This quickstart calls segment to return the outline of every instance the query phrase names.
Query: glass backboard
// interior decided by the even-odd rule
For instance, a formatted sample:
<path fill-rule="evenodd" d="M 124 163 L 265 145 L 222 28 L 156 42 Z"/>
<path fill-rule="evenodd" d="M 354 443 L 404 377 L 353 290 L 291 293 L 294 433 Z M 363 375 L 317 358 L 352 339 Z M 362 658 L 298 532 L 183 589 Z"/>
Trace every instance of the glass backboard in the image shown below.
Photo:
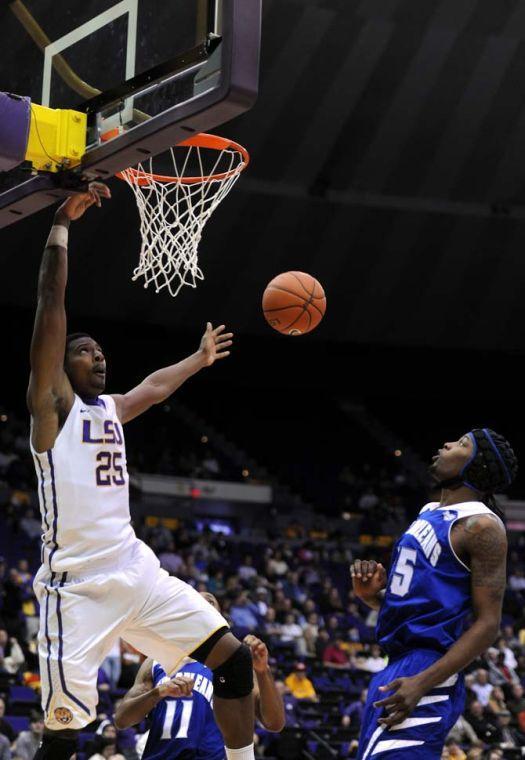
<path fill-rule="evenodd" d="M 147 154 L 155 155 L 195 132 L 212 128 L 252 106 L 257 92 L 260 31 L 261 0 L 81 0 L 59 3 L 54 0 L 17 0 L 3 5 L 0 11 L 0 42 L 2 49 L 2 65 L 0 69 L 0 90 L 30 97 L 34 103 L 55 108 L 72 108 L 88 114 L 87 151 L 81 169 L 55 178 L 38 177 L 32 186 L 41 195 L 43 184 L 63 189 L 83 178 L 106 177 L 137 162 Z M 28 213 L 24 198 L 29 197 L 27 167 L 0 175 L 0 226 L 13 221 L 12 201 L 19 198 L 18 217 Z M 116 139 L 103 143 L 104 135 L 116 135 Z M 8 197 L 4 191 L 14 190 Z"/>

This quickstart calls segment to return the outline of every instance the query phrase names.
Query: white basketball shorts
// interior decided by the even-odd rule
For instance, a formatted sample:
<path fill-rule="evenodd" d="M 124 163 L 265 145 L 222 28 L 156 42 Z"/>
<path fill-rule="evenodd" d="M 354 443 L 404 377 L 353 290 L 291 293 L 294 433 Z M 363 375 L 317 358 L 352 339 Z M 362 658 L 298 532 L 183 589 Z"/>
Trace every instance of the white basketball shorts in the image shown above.
<path fill-rule="evenodd" d="M 40 604 L 39 654 L 42 689 L 42 701 L 46 726 L 52 730 L 83 728 L 96 718 L 98 669 L 115 642 L 121 637 L 145 655 L 158 661 L 168 674 L 175 671 L 180 660 L 195 650 L 227 622 L 195 589 L 161 569 L 157 556 L 142 542 L 138 540 L 126 557 L 117 557 L 111 567 L 97 567 L 82 574 L 50 573 L 48 567 L 41 567 L 35 579 L 34 588 Z"/>

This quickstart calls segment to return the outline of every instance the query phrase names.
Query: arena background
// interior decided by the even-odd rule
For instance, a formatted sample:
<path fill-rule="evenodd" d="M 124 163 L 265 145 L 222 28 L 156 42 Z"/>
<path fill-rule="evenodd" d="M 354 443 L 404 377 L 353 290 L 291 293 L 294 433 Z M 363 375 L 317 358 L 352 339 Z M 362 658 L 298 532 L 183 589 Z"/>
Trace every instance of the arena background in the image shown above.
<path fill-rule="evenodd" d="M 115 179 L 110 182 L 113 199 L 71 228 L 67 311 L 70 331 L 87 331 L 100 341 L 108 357 L 108 390 L 123 393 L 152 370 L 194 351 L 207 320 L 228 325 L 236 335 L 231 358 L 187 382 L 171 404 L 128 426 L 128 449 L 136 471 L 152 471 L 157 430 L 162 426 L 180 457 L 187 441 L 204 436 L 232 480 L 272 484 L 273 502 L 254 507 L 253 525 L 271 515 L 285 522 L 306 510 L 329 531 L 357 519 L 348 536 L 356 557 L 359 552 L 359 509 L 341 486 L 341 471 L 370 465 L 406 479 L 398 498 L 402 524 L 426 497 L 425 465 L 439 446 L 478 425 L 490 426 L 509 438 L 521 458 L 525 449 L 523 415 L 525 298 L 525 219 L 523 130 L 525 126 L 525 7 L 517 0 L 495 3 L 488 0 L 367 0 L 264 0 L 261 95 L 253 111 L 216 131 L 247 145 L 252 157 L 250 168 L 207 226 L 200 253 L 206 279 L 196 290 L 184 289 L 175 301 L 129 280 L 139 251 L 138 219 L 129 189 Z M 2 350 L 0 407 L 25 422 L 25 395 L 38 266 L 53 211 L 48 210 L 0 232 L 0 330 Z M 263 288 L 274 275 L 293 268 L 312 273 L 326 287 L 327 317 L 312 335 L 284 338 L 265 325 L 260 305 Z M 182 497 L 147 499 L 139 488 L 132 496 L 137 521 L 148 515 L 227 518 L 236 531 L 243 524 L 239 506 L 204 502 L 198 488 Z M 521 530 L 525 527 L 525 480 L 520 475 L 510 494 L 514 501 L 512 542 L 523 562 Z"/>

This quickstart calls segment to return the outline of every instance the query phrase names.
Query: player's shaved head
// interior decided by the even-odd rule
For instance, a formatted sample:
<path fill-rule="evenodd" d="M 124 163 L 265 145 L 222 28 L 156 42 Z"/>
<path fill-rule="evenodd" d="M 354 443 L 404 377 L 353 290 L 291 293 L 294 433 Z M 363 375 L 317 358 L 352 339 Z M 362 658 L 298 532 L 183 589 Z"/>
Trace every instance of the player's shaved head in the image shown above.
<path fill-rule="evenodd" d="M 205 591 L 206 592 L 200 592 L 201 596 L 219 612 L 221 611 L 220 608 L 218 601 L 214 595 L 209 592 Z"/>

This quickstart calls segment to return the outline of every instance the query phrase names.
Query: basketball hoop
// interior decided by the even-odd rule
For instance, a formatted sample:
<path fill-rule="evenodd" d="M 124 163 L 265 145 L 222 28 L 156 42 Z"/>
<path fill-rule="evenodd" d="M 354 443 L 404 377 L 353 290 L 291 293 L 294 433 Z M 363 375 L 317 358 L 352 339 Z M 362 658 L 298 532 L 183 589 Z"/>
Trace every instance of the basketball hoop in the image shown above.
<path fill-rule="evenodd" d="M 166 287 L 172 296 L 176 296 L 184 284 L 195 288 L 198 280 L 204 280 L 204 275 L 198 264 L 198 248 L 205 225 L 217 207 L 231 190 L 250 161 L 248 151 L 236 142 L 217 136 L 198 133 L 169 150 L 174 175 L 167 176 L 153 172 L 153 158 L 121 172 L 116 176 L 126 181 L 134 193 L 140 217 L 140 228 L 142 240 L 139 263 L 133 274 L 133 281 L 144 276 L 144 288 L 153 282 L 157 293 Z"/>

